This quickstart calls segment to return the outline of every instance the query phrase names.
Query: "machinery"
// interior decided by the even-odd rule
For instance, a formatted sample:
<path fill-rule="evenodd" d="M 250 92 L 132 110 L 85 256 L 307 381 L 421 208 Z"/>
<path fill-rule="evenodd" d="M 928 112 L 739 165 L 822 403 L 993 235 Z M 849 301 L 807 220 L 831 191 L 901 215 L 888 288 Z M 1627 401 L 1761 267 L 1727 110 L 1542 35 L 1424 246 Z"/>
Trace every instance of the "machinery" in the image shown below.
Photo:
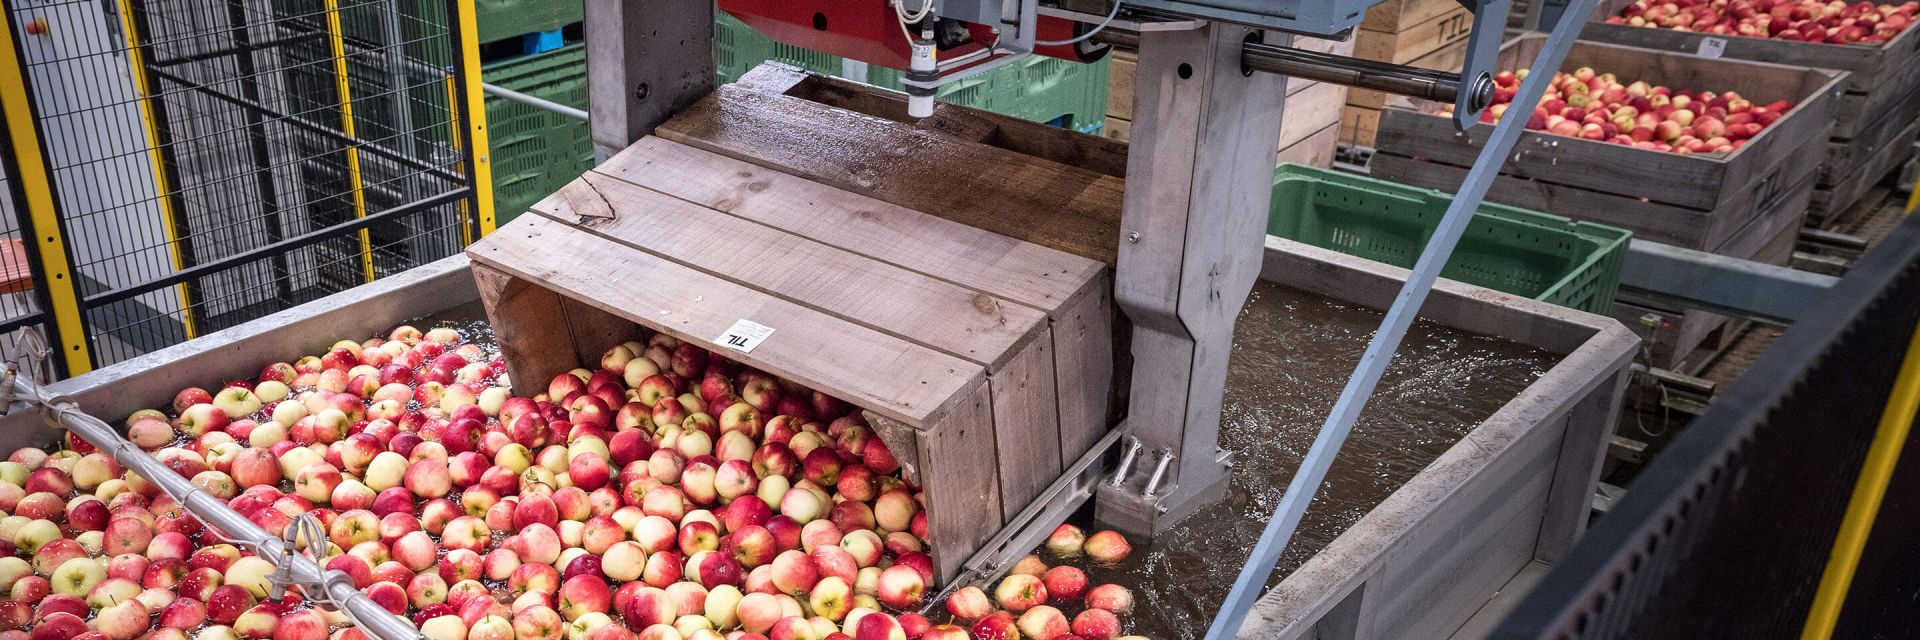
<path fill-rule="evenodd" d="M 1090 451 L 982 552 L 1028 549 L 1085 500 L 1094 499 L 1102 525 L 1151 536 L 1223 496 L 1231 462 L 1218 450 L 1220 413 L 1235 320 L 1258 274 L 1287 76 L 1323 81 L 1454 103 L 1456 126 L 1471 127 L 1491 101 L 1491 71 L 1511 0 L 1461 0 L 1475 15 L 1463 72 L 1455 74 L 1300 51 L 1289 46 L 1294 35 L 1349 38 L 1373 0 L 1131 0 L 1111 4 L 1086 0 L 812 0 L 718 0 L 718 7 L 780 42 L 905 71 L 910 117 L 930 117 L 938 87 L 1031 54 L 1092 61 L 1117 45 L 1138 49 L 1135 105 L 1113 298 L 1132 325 L 1132 386 L 1123 424 L 1101 442 L 1123 452 L 1113 471 L 1101 465 L 1103 450 Z M 605 159 L 713 89 L 709 0 L 587 0 L 586 12 L 591 122 L 597 153 Z M 1498 125 L 1309 454 L 1208 637 L 1231 635 L 1250 606 L 1429 289 L 1522 130 L 1523 119 L 1510 119 Z M 1537 104 L 1572 40 L 1592 0 L 1571 2 L 1514 103 Z M 1011 563 L 986 560 L 968 567 L 990 574 Z"/>

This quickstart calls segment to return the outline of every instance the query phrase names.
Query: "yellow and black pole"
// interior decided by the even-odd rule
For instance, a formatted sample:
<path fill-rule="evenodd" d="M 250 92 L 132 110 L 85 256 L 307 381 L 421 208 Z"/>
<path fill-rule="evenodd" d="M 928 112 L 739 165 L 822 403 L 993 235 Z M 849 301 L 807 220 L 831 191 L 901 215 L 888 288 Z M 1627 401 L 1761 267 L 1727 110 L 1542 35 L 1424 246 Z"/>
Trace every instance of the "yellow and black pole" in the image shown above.
<path fill-rule="evenodd" d="M 337 96 L 341 118 L 341 132 L 349 139 L 357 139 L 349 72 L 341 15 L 337 0 L 324 0 L 327 33 L 330 41 Z M 345 150 L 348 175 L 355 218 L 365 218 L 367 214 L 363 177 L 357 142 L 347 144 Z M 370 231 L 362 227 L 358 232 L 360 244 L 360 259 L 364 282 L 372 282 L 376 277 Z"/>
<path fill-rule="evenodd" d="M 0 92 L 0 113 L 4 114 L 8 143 L 14 162 L 7 167 L 17 173 L 12 177 L 25 201 L 17 204 L 26 210 L 22 233 L 30 236 L 25 243 L 34 259 L 35 287 L 40 289 L 65 372 L 69 376 L 91 371 L 92 364 L 85 322 L 79 306 L 79 298 L 70 264 L 61 221 L 52 189 L 52 178 L 43 150 L 21 56 L 14 38 L 12 0 L 0 0 L 0 41 L 0 85 L 11 89 Z"/>
<path fill-rule="evenodd" d="M 118 5 L 130 74 L 134 83 L 152 170 L 157 202 L 160 209 L 170 259 L 174 270 L 186 269 L 187 257 L 183 249 L 182 221 L 170 180 L 160 125 L 153 99 L 153 85 L 145 64 L 142 46 L 141 22 L 136 19 L 132 0 L 119 0 Z M 198 335 L 193 296 L 190 285 L 183 283 L 174 287 L 180 304 L 180 315 L 185 335 L 190 339 Z"/>
<path fill-rule="evenodd" d="M 473 192 L 471 210 L 478 215 L 463 214 L 470 218 L 477 217 L 472 223 L 463 226 L 483 237 L 493 232 L 496 226 L 482 74 L 474 3 L 470 0 L 446 0 L 452 39 L 455 47 L 452 72 L 449 78 L 449 108 L 453 117 L 453 136 L 456 147 L 468 150 L 463 168 Z M 463 203 L 463 213 L 468 205 Z"/>
<path fill-rule="evenodd" d="M 1827 640 L 1831 638 L 1876 518 L 1920 405 L 1920 327 L 1916 327 L 1891 392 L 1883 409 L 1876 433 L 1859 474 L 1801 636 L 1802 640 Z"/>

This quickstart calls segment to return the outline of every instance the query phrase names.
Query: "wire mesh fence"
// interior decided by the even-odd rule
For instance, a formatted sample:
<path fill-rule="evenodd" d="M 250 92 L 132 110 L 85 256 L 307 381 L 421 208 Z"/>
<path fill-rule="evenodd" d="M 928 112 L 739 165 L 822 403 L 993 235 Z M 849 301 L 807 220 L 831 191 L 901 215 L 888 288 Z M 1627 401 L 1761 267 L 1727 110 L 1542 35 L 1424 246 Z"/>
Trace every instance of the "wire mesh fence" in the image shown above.
<path fill-rule="evenodd" d="M 27 95 L 72 270 L 81 337 L 63 336 L 88 354 L 82 367 L 104 366 L 451 255 L 479 233 L 473 187 L 461 149 L 472 148 L 463 108 L 466 88 L 450 2 L 373 0 L 50 0 L 33 3 L 4 2 L 8 27 L 17 45 L 16 65 Z"/>

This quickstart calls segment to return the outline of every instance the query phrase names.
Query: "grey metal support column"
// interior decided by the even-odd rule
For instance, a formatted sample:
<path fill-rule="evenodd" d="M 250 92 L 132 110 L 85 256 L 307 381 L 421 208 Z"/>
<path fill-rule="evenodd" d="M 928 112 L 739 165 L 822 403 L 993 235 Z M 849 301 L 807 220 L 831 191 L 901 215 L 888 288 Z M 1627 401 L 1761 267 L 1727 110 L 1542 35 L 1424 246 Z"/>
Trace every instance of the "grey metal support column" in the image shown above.
<path fill-rule="evenodd" d="M 712 0 L 586 0 L 584 22 L 588 72 L 590 125 L 597 158 L 602 161 L 650 133 L 673 114 L 710 92 L 716 83 L 713 53 L 714 11 Z"/>
<path fill-rule="evenodd" d="M 1137 460 L 1099 489 L 1099 519 L 1129 533 L 1156 533 L 1223 495 L 1227 473 L 1217 448 L 1220 414 L 1234 324 L 1259 271 L 1285 92 L 1285 77 L 1251 71 L 1242 64 L 1242 47 L 1256 31 L 1238 25 L 1204 24 L 1193 30 L 1141 32 L 1136 82 L 1134 138 L 1131 143 L 1116 279 L 1116 300 L 1133 324 L 1133 371 L 1128 420 L 1142 446 Z"/>

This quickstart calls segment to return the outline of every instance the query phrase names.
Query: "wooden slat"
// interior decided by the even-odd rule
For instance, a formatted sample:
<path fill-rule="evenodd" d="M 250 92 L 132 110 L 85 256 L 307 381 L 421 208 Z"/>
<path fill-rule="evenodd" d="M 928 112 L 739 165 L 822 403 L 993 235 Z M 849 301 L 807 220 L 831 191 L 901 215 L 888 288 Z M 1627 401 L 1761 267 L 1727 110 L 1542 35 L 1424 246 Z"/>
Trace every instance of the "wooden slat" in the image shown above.
<path fill-rule="evenodd" d="M 586 363 L 598 363 L 604 353 L 615 345 L 641 337 L 636 323 L 567 297 L 560 300 L 560 309 L 570 331 L 577 356 L 576 367 Z M 547 380 L 533 381 L 544 385 Z"/>
<path fill-rule="evenodd" d="M 1390 0 L 1374 6 L 1368 10 L 1360 28 L 1367 30 L 1392 33 L 1402 31 L 1462 7 L 1456 0 Z"/>
<path fill-rule="evenodd" d="M 1115 325 L 1116 320 L 1108 274 L 1104 272 L 1091 285 L 1092 292 L 1058 311 L 1051 327 L 1054 347 L 1055 383 L 1059 406 L 1059 446 L 1064 462 L 1072 462 L 1093 446 L 1121 414 L 1114 383 L 1116 368 L 1113 355 L 1125 344 L 1116 339 Z"/>
<path fill-rule="evenodd" d="M 739 88 L 722 87 L 657 130 L 665 138 L 812 179 L 957 222 L 1111 264 L 1115 257 L 1123 182 L 1116 178 L 983 145 L 951 144 L 952 139 L 788 96 L 766 95 Z"/>
<path fill-rule="evenodd" d="M 964 394 L 958 406 L 930 429 L 920 434 L 918 456 L 924 477 L 941 478 L 939 483 L 926 487 L 925 505 L 935 568 L 935 584 L 942 584 L 954 577 L 965 560 L 1003 524 L 997 469 L 1005 467 L 996 460 L 992 411 L 987 385 L 980 384 L 970 393 Z"/>
<path fill-rule="evenodd" d="M 1378 129 L 1382 110 L 1369 108 L 1349 106 L 1342 111 L 1339 140 L 1360 146 L 1371 147 L 1376 146 Z"/>
<path fill-rule="evenodd" d="M 1830 217 L 1840 215 L 1850 208 L 1889 172 L 1897 168 L 1903 159 L 1913 154 L 1913 142 L 1920 133 L 1920 120 L 1915 120 L 1894 138 L 1894 144 L 1889 144 L 1857 167 L 1852 176 L 1833 185 L 1819 185 L 1811 198 L 1818 217 Z"/>
<path fill-rule="evenodd" d="M 1337 124 L 1343 110 L 1347 87 L 1330 83 L 1316 83 L 1312 88 L 1288 97 L 1284 103 L 1279 143 L 1276 149 L 1285 149 L 1304 140 L 1331 125 Z"/>
<path fill-rule="evenodd" d="M 1000 463 L 1000 493 L 1003 514 L 1009 519 L 1026 508 L 1062 471 L 1064 464 L 1059 438 L 1058 399 L 1055 386 L 1055 364 L 1050 340 L 1037 340 L 1029 343 L 1003 368 L 992 373 L 989 378 L 995 445 Z"/>
<path fill-rule="evenodd" d="M 1040 310 L 1056 309 L 1082 293 L 1107 267 L 1097 262 L 958 223 L 661 138 L 651 137 L 641 140 L 597 168 L 598 172 L 720 211 L 968 287 L 985 291 Z"/>
<path fill-rule="evenodd" d="M 1453 9 L 1396 32 L 1362 30 L 1356 37 L 1354 56 L 1364 59 L 1404 64 L 1427 55 L 1449 44 L 1464 41 L 1471 31 L 1472 13 L 1456 3 Z"/>
<path fill-rule="evenodd" d="M 1132 124 L 1130 120 L 1123 119 L 1109 116 L 1102 131 L 1103 136 L 1122 142 L 1128 141 L 1131 136 Z"/>
<path fill-rule="evenodd" d="M 954 409 L 966 389 L 984 383 L 984 370 L 979 366 L 659 258 L 541 216 L 524 216 L 467 250 L 473 261 L 526 280 L 540 282 L 569 297 L 681 339 L 706 345 L 742 318 L 775 328 L 776 332 L 750 353 L 728 352 L 729 357 L 813 388 L 830 390 L 855 405 L 924 429 Z M 555 307 L 520 309 L 523 313 L 489 315 L 497 329 L 518 331 L 535 325 L 526 316 L 550 312 Z M 536 335 L 507 352 L 509 363 L 537 352 Z"/>
<path fill-rule="evenodd" d="M 590 172 L 532 206 L 535 212 L 631 247 L 899 338 L 997 370 L 1021 344 L 1037 337 L 1046 319 L 1042 312 L 984 293 L 665 195 L 602 173 Z"/>
<path fill-rule="evenodd" d="M 1330 125 L 1287 148 L 1283 148 L 1277 155 L 1276 164 L 1292 163 L 1323 168 L 1331 167 L 1337 148 L 1340 130 L 1338 124 Z"/>
<path fill-rule="evenodd" d="M 1881 121 L 1859 125 L 1859 137 L 1849 140 L 1841 139 L 1836 136 L 1825 145 L 1825 159 L 1821 173 L 1821 185 L 1833 185 L 1858 177 L 1860 170 L 1888 146 L 1897 146 L 1906 143 L 1901 137 L 1908 125 L 1920 117 L 1920 91 L 1912 96 L 1912 103 L 1889 111 Z"/>
<path fill-rule="evenodd" d="M 1137 71 L 1137 53 L 1131 50 L 1115 50 L 1111 55 L 1109 84 L 1108 117 L 1129 120 L 1133 119 L 1133 101 L 1135 94 L 1134 84 Z"/>
<path fill-rule="evenodd" d="M 473 276 L 497 343 L 504 353 L 514 354 L 507 361 L 510 381 L 516 386 L 516 393 L 528 396 L 543 392 L 552 378 L 579 365 L 579 346 L 574 339 L 559 295 L 510 273 L 477 262 L 472 265 Z"/>

